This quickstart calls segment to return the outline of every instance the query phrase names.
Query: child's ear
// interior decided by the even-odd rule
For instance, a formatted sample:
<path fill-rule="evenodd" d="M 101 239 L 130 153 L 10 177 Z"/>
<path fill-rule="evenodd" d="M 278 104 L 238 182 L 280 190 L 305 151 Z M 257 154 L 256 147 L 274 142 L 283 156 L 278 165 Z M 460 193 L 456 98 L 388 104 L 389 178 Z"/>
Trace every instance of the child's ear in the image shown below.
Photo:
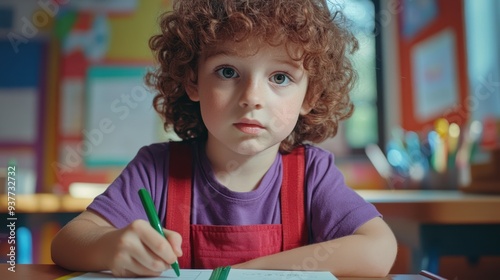
<path fill-rule="evenodd" d="M 300 115 L 304 116 L 308 114 L 312 109 L 312 106 L 306 101 L 304 101 L 300 110 Z"/>
<path fill-rule="evenodd" d="M 308 98 L 306 97 L 303 102 L 300 112 L 300 115 L 304 116 L 306 115 L 314 108 L 316 103 L 319 98 L 320 97 L 310 97 Z"/>
<path fill-rule="evenodd" d="M 302 106 L 300 111 L 300 115 L 304 116 L 308 114 L 315 106 L 316 102 L 318 102 L 320 95 L 318 94 L 313 94 L 314 90 L 309 90 L 307 93 L 305 98 L 304 98 Z"/>
<path fill-rule="evenodd" d="M 199 100 L 199 98 L 198 87 L 196 83 L 192 81 L 190 81 L 185 84 L 185 89 L 188 96 L 193 102 L 198 102 Z"/>

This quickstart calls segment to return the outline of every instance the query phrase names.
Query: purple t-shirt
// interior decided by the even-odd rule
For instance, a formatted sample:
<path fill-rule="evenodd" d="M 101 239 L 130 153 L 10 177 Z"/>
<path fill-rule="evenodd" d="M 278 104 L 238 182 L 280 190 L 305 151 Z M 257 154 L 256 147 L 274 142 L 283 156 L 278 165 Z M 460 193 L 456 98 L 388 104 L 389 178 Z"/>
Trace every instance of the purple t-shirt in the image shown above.
<path fill-rule="evenodd" d="M 226 188 L 218 182 L 206 156 L 204 145 L 192 141 L 193 161 L 193 189 L 191 224 L 219 225 L 281 224 L 281 220 L 279 195 L 282 178 L 282 164 L 281 155 L 277 154 L 274 162 L 255 190 L 248 192 L 235 192 Z M 366 201 L 345 184 L 343 176 L 334 164 L 334 158 L 331 153 L 316 146 L 306 145 L 306 221 L 309 226 L 311 242 L 320 242 L 352 234 L 360 226 L 372 218 L 381 216 L 374 206 Z M 135 157 L 104 193 L 96 197 L 88 208 L 98 213 L 119 229 L 138 219 L 147 219 L 137 191 L 143 187 L 149 190 L 163 225 L 165 224 L 167 197 L 169 154 L 169 143 L 158 143 L 141 148 Z"/>

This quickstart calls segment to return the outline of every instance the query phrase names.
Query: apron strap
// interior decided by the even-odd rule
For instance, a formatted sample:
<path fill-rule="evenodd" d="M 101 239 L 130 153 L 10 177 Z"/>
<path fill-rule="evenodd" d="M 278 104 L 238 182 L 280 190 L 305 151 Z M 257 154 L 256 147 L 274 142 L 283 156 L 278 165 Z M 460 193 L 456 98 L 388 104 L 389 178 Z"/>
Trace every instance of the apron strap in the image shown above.
<path fill-rule="evenodd" d="M 192 188 L 191 183 L 192 163 L 191 148 L 187 143 L 170 142 L 169 176 L 167 191 L 166 228 L 178 232 L 182 237 L 183 242 L 182 244 L 183 256 L 178 259 L 179 264 L 181 268 L 192 268 L 192 257 L 190 235 Z M 304 197 L 305 183 L 305 151 L 304 146 L 299 146 L 289 154 L 282 156 L 283 166 L 282 186 L 280 194 L 281 196 L 281 212 L 283 231 L 282 246 L 283 250 L 287 250 L 306 245 L 308 241 L 308 237 L 305 217 L 305 201 Z M 303 204 L 304 207 L 296 207 Z M 175 158 L 175 162 L 170 160 Z"/>
<path fill-rule="evenodd" d="M 178 259 L 179 264 L 181 268 L 191 268 L 192 261 L 192 257 L 190 237 L 191 194 L 192 190 L 191 183 L 192 164 L 191 149 L 189 144 L 174 142 L 170 142 L 170 153 L 168 177 L 166 220 L 166 228 L 178 232 L 181 236 L 183 241 L 182 246 L 183 256 Z"/>
<path fill-rule="evenodd" d="M 308 234 L 305 218 L 305 201 L 304 197 L 305 183 L 305 151 L 304 146 L 299 146 L 290 153 L 282 156 L 283 166 L 283 174 L 281 192 L 281 214 L 283 229 L 283 250 L 287 250 L 306 245 L 308 241 Z M 304 207 L 299 207 L 301 205 Z"/>

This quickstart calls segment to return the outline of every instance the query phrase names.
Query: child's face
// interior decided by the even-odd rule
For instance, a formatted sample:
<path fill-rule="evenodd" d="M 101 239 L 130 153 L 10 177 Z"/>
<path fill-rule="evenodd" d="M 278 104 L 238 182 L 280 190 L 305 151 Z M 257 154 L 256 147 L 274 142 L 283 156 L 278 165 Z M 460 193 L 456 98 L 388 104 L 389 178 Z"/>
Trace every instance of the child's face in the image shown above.
<path fill-rule="evenodd" d="M 251 39 L 241 43 L 227 42 L 217 46 L 216 50 L 208 55 L 201 57 L 198 67 L 198 75 L 196 85 L 187 86 L 188 95 L 194 101 L 199 101 L 203 120 L 208 130 L 208 147 L 216 143 L 222 145 L 239 154 L 250 155 L 256 154 L 271 147 L 279 148 L 280 142 L 288 136 L 294 128 L 300 113 L 304 114 L 308 112 L 308 106 L 303 105 L 308 85 L 308 76 L 302 66 L 302 62 L 293 60 L 288 54 L 285 46 L 272 47 L 266 44 L 259 44 Z"/>

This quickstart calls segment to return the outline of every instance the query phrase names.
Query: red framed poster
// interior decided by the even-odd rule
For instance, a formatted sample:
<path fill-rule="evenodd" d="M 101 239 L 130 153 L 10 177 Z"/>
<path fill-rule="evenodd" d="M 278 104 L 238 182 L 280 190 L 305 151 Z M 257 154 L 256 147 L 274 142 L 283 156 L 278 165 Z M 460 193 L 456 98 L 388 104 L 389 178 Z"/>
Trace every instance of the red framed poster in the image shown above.
<path fill-rule="evenodd" d="M 436 119 L 445 117 L 448 121 L 462 125 L 467 122 L 469 114 L 467 107 L 468 85 L 467 74 L 463 6 L 462 1 L 433 0 L 421 1 L 399 0 L 403 9 L 398 18 L 398 33 L 399 61 L 401 88 L 401 125 L 406 130 L 421 131 L 432 127 Z M 415 5 L 416 1 L 422 5 Z"/>

